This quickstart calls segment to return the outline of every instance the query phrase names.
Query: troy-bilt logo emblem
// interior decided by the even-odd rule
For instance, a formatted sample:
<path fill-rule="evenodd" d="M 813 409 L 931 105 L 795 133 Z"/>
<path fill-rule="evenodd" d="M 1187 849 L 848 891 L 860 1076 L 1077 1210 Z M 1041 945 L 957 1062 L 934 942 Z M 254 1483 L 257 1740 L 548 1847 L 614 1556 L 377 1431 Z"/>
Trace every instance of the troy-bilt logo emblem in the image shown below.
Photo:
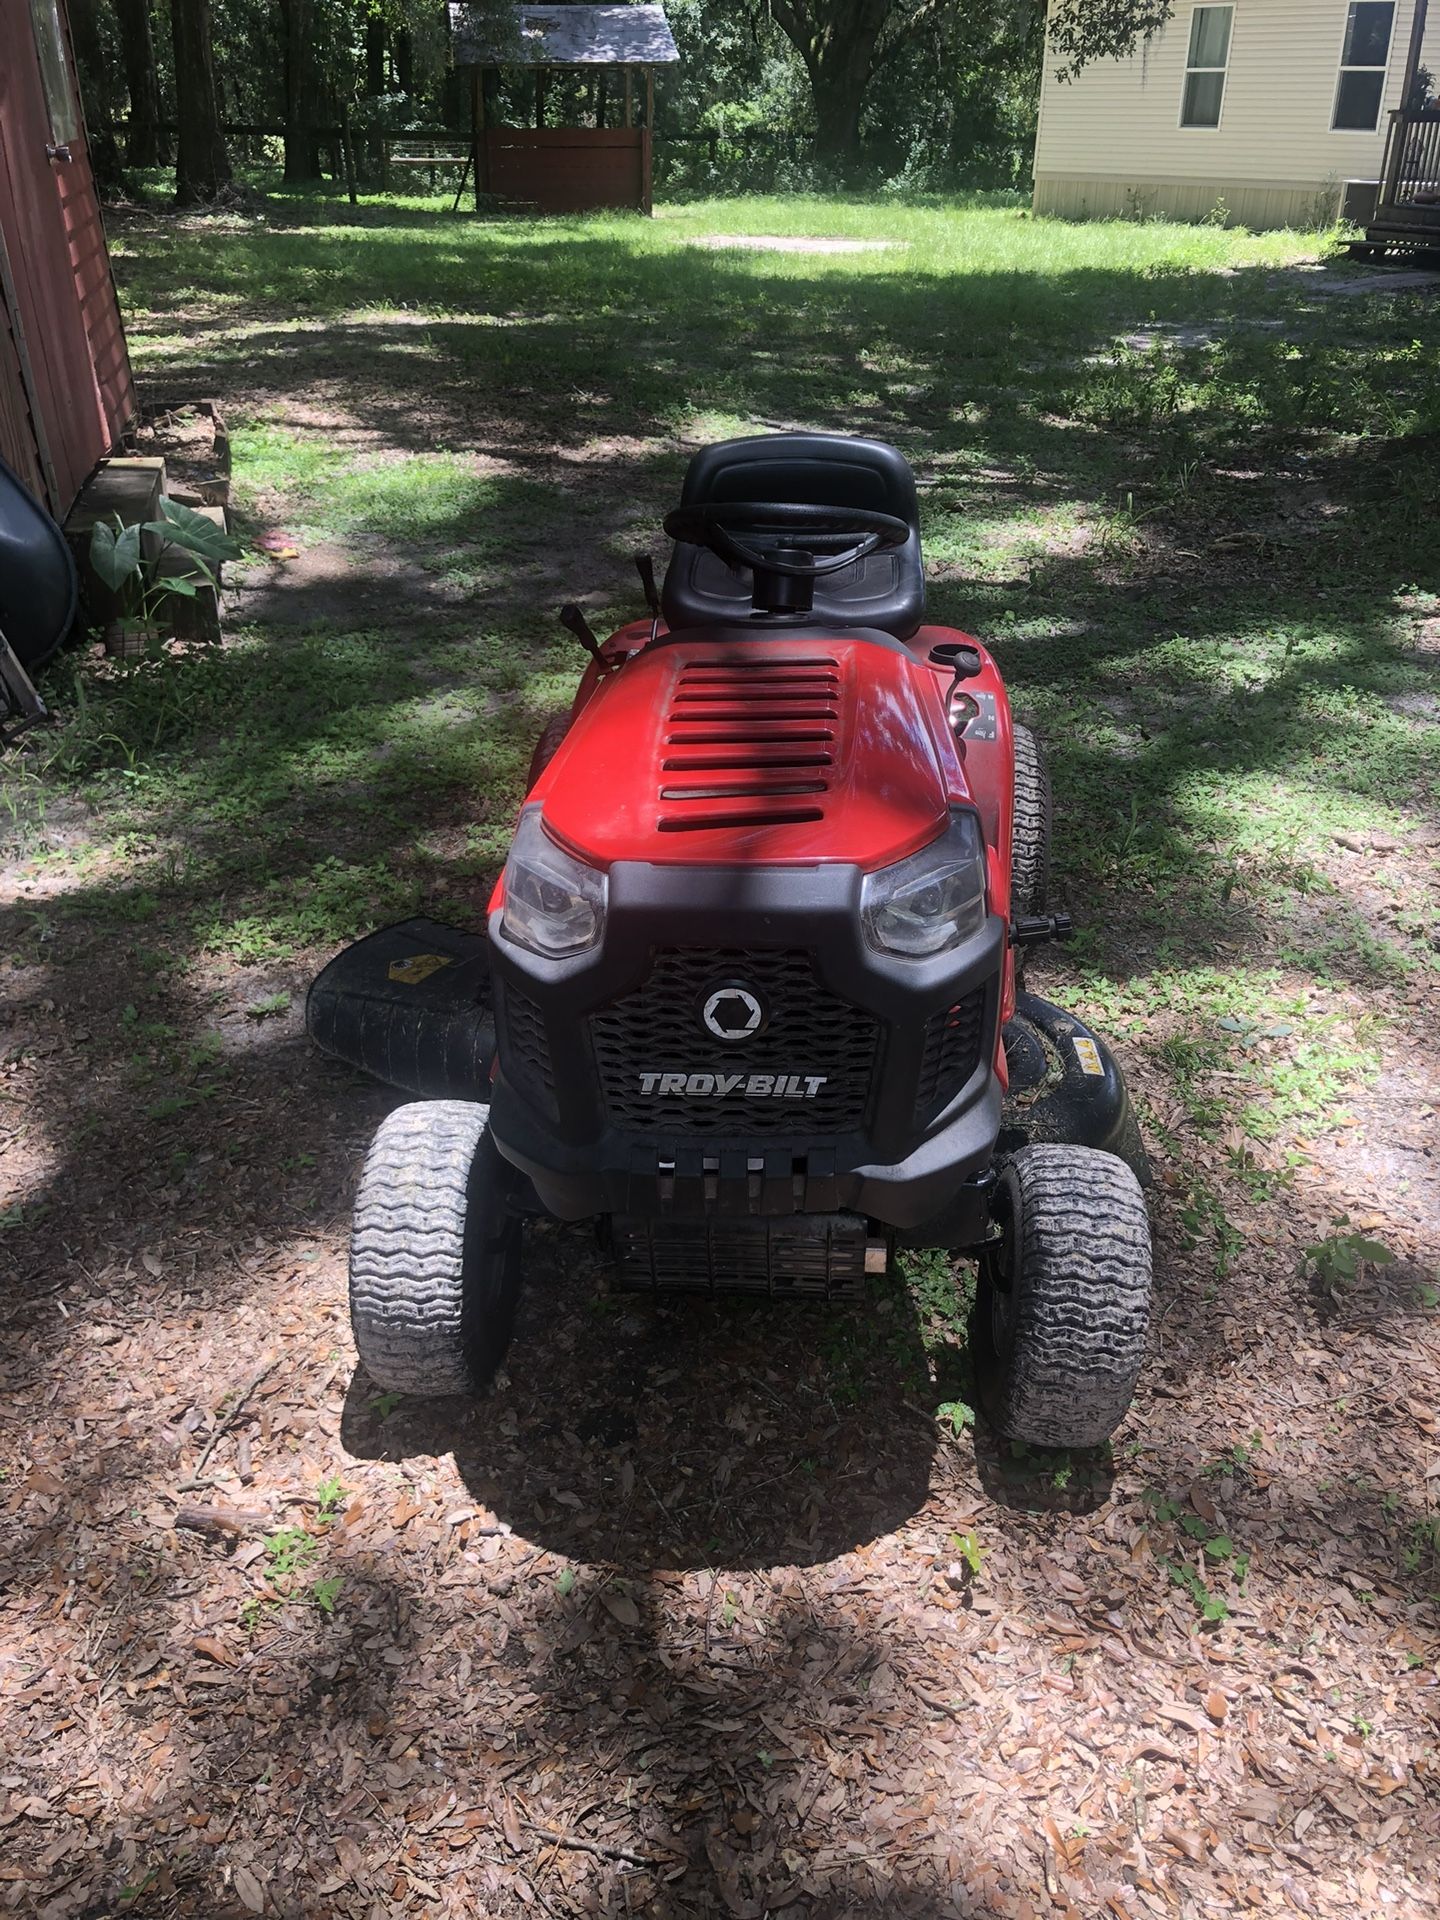
<path fill-rule="evenodd" d="M 765 1017 L 763 1005 L 753 992 L 738 983 L 728 982 L 714 988 L 704 1000 L 701 1007 L 701 1023 L 715 1038 L 728 1042 L 740 1042 L 752 1038 L 763 1026 Z"/>
<path fill-rule="evenodd" d="M 642 1097 L 724 1098 L 735 1095 L 750 1099 L 813 1099 L 827 1083 L 828 1076 L 757 1073 L 667 1073 L 655 1071 L 639 1074 L 639 1089 Z"/>

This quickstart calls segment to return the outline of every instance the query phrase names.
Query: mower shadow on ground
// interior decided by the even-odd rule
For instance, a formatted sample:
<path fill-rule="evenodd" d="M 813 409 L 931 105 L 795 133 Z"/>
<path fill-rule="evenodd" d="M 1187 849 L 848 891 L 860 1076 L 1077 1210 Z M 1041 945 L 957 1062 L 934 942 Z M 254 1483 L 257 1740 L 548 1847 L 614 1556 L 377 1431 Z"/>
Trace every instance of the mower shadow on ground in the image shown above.
<path fill-rule="evenodd" d="M 391 1459 L 454 1452 L 457 1469 L 473 1498 L 537 1548 L 575 1560 L 634 1572 L 820 1564 L 899 1528 L 924 1507 L 944 1466 L 935 1423 L 913 1397 L 925 1391 L 925 1355 L 913 1306 L 903 1288 L 836 1305 L 597 1295 L 595 1257 L 579 1229 L 537 1233 L 527 1251 L 527 1286 L 508 1366 L 484 1401 L 385 1402 L 361 1371 L 351 1380 L 342 1417 L 341 1441 L 356 1456 Z"/>

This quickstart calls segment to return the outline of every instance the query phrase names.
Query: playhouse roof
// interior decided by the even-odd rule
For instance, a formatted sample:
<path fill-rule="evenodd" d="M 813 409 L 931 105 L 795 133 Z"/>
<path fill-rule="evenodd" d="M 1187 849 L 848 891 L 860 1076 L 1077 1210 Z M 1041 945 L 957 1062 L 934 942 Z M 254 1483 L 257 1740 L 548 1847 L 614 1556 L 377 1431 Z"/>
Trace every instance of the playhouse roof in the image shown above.
<path fill-rule="evenodd" d="M 460 66 L 514 66 L 537 67 L 599 65 L 655 65 L 676 63 L 680 56 L 661 5 L 497 5 L 490 0 L 472 6 L 451 2 L 449 12 L 454 62 Z"/>

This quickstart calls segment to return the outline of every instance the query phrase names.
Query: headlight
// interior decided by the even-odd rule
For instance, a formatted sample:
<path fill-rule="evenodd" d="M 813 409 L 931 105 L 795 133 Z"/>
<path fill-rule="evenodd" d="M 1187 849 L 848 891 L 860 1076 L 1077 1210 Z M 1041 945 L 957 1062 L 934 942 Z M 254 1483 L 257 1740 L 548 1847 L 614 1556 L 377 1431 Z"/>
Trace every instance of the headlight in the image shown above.
<path fill-rule="evenodd" d="M 538 806 L 523 811 L 504 871 L 502 929 L 506 936 L 528 950 L 551 958 L 585 951 L 598 943 L 605 919 L 607 876 L 571 856 L 552 841 L 544 831 Z"/>
<path fill-rule="evenodd" d="M 983 926 L 986 916 L 986 872 L 983 840 L 976 815 L 959 809 L 952 814 L 949 831 L 921 851 L 891 867 L 865 876 L 862 889 L 862 923 L 867 944 L 881 952 L 925 958 L 950 950 Z"/>

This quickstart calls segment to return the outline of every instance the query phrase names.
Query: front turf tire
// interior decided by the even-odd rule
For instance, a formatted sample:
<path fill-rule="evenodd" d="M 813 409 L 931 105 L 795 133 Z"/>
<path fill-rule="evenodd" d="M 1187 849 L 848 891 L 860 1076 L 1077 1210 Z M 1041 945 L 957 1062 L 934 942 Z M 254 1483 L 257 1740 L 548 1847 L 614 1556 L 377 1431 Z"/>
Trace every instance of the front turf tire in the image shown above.
<path fill-rule="evenodd" d="M 508 1208 L 514 1177 L 488 1134 L 488 1107 L 460 1101 L 423 1101 L 399 1107 L 384 1120 L 367 1155 L 355 1204 L 349 1267 L 352 1332 L 361 1363 L 372 1380 L 385 1391 L 425 1396 L 476 1393 L 486 1385 L 504 1357 L 511 1338 L 520 1283 L 520 1220 Z"/>
<path fill-rule="evenodd" d="M 1037 1144 L 1022 1149 L 1003 1165 L 994 1207 L 1000 1236 L 981 1257 L 972 1335 L 979 1403 L 989 1423 L 1002 1438 L 1044 1448 L 1087 1449 L 1107 1441 L 1129 1409 L 1146 1350 L 1152 1271 L 1150 1230 L 1143 1194 L 1132 1171 L 1114 1155 L 1067 1144 Z"/>

